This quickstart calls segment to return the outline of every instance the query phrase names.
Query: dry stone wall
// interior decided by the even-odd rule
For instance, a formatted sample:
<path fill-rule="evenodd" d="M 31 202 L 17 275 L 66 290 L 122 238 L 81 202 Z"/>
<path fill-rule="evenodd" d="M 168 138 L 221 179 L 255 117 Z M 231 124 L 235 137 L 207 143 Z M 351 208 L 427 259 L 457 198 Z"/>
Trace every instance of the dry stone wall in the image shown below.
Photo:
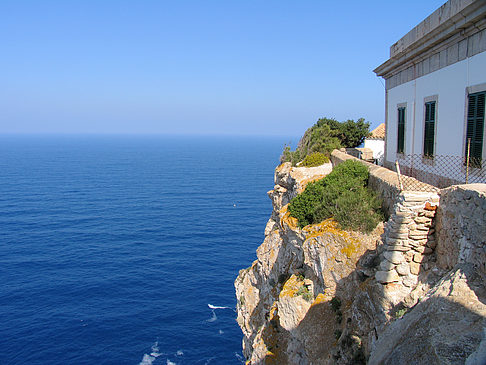
<path fill-rule="evenodd" d="M 392 303 L 397 304 L 403 300 L 417 285 L 419 281 L 419 274 L 431 268 L 431 263 L 435 261 L 434 250 L 436 246 L 435 227 L 435 215 L 439 202 L 439 195 L 434 192 L 420 192 L 400 191 L 398 180 L 396 173 L 382 167 L 358 160 L 369 167 L 369 186 L 382 197 L 386 211 L 389 216 L 381 241 L 379 270 L 375 273 L 375 280 L 384 285 L 384 292 Z M 356 159 L 340 151 L 334 150 L 331 159 L 334 165 L 349 159 Z"/>
<path fill-rule="evenodd" d="M 435 229 L 435 215 L 439 199 L 439 195 L 432 193 L 404 192 L 399 195 L 393 214 L 385 225 L 385 233 L 382 239 L 383 243 L 379 269 L 375 274 L 375 281 L 385 285 L 385 290 L 393 303 L 398 304 L 417 286 L 420 274 L 430 269 L 435 259 L 434 250 L 436 246 Z M 387 286 L 392 283 L 401 285 Z"/>

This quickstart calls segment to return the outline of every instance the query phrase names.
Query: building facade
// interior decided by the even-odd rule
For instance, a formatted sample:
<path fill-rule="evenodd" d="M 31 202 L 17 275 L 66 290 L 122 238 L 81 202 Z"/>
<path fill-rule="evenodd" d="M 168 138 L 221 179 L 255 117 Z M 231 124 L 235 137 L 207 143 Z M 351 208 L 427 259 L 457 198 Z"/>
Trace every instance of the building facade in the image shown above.
<path fill-rule="evenodd" d="M 410 169 L 418 174 L 442 177 L 442 185 L 465 182 L 470 172 L 469 182 L 486 182 L 481 180 L 485 178 L 484 169 L 486 153 L 486 143 L 484 123 L 485 117 L 486 71 L 486 0 L 449 0 L 397 42 L 390 47 L 390 58 L 373 71 L 386 80 L 386 127 L 384 165 L 390 167 L 397 161 L 405 170 Z"/>
<path fill-rule="evenodd" d="M 373 153 L 373 158 L 375 163 L 381 166 L 383 165 L 383 161 L 385 148 L 385 124 L 381 123 L 378 127 L 373 130 L 370 134 L 364 141 L 364 148 L 369 148 Z"/>

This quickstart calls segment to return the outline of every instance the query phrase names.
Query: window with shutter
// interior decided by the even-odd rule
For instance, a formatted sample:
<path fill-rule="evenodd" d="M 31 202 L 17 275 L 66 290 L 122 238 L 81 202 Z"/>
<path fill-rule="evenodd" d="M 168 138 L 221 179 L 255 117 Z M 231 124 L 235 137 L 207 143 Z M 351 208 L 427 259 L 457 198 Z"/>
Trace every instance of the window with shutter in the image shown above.
<path fill-rule="evenodd" d="M 399 107 L 398 110 L 398 128 L 397 149 L 397 153 L 404 153 L 404 149 L 405 129 L 405 107 Z"/>
<path fill-rule="evenodd" d="M 465 152 L 466 159 L 469 151 L 470 161 L 471 166 L 477 167 L 481 167 L 484 128 L 485 110 L 485 100 L 486 92 L 481 92 L 479 93 L 470 94 L 468 98 L 468 107 Z"/>
<path fill-rule="evenodd" d="M 435 131 L 436 101 L 425 103 L 425 117 L 424 140 L 424 146 L 423 150 L 424 152 L 424 156 L 429 158 L 433 158 L 434 153 Z"/>

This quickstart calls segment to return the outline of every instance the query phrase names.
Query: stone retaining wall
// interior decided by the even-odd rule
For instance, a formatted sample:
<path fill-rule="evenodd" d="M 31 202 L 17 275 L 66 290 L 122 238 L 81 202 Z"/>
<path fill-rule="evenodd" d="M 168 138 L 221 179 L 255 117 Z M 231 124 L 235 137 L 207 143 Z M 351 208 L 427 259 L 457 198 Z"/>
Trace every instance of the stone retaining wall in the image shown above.
<path fill-rule="evenodd" d="M 440 195 L 440 207 L 438 211 L 437 224 L 438 241 L 437 250 L 437 261 L 441 268 L 448 269 L 453 268 L 456 264 L 467 263 L 472 263 L 484 276 L 486 272 L 486 184 L 470 184 L 468 185 L 457 185 L 441 190 Z"/>
<path fill-rule="evenodd" d="M 384 202 L 384 208 L 389 217 L 382 240 L 379 269 L 375 274 L 375 280 L 384 285 L 384 293 L 394 291 L 392 295 L 397 303 L 414 289 L 419 281 L 419 274 L 425 273 L 434 266 L 447 270 L 454 268 L 458 264 L 471 263 L 482 275 L 486 275 L 486 184 L 457 185 L 437 191 L 432 188 L 430 192 L 405 191 L 400 192 L 398 178 L 395 172 L 357 159 L 335 149 L 331 156 L 333 166 L 349 159 L 354 159 L 368 166 L 370 171 L 369 186 L 381 196 Z"/>
<path fill-rule="evenodd" d="M 395 293 L 397 303 L 413 289 L 418 282 L 418 276 L 421 271 L 428 270 L 430 261 L 436 261 L 433 255 L 436 244 L 434 219 L 439 200 L 439 195 L 432 193 L 410 192 L 403 192 L 399 196 L 395 207 L 395 211 L 387 222 L 385 228 L 385 233 L 382 238 L 383 246 L 379 269 L 375 275 L 375 279 L 381 284 L 399 283 L 408 288 Z"/>
<path fill-rule="evenodd" d="M 414 289 L 418 282 L 421 271 L 428 270 L 430 261 L 435 261 L 434 250 L 436 246 L 435 229 L 435 215 L 439 202 L 439 195 L 435 192 L 424 192 L 400 191 L 398 179 L 396 173 L 385 168 L 362 161 L 348 155 L 341 151 L 335 150 L 331 156 L 333 166 L 349 159 L 354 159 L 368 166 L 370 174 L 369 179 L 369 186 L 382 197 L 384 208 L 389 216 L 381 242 L 380 264 L 375 276 L 376 281 L 384 285 L 384 292 L 397 304 Z"/>

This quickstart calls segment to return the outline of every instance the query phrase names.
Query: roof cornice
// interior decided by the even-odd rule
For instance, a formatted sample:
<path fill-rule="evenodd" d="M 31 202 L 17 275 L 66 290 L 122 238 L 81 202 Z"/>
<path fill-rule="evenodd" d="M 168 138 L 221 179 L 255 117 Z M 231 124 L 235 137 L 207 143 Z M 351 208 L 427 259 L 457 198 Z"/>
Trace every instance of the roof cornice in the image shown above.
<path fill-rule="evenodd" d="M 373 71 L 378 75 L 387 79 L 395 74 L 427 57 L 430 53 L 439 51 L 454 40 L 449 38 L 465 37 L 484 28 L 486 23 L 486 0 L 450 0 L 438 9 L 393 45 L 390 48 L 390 59 L 385 62 Z"/>

